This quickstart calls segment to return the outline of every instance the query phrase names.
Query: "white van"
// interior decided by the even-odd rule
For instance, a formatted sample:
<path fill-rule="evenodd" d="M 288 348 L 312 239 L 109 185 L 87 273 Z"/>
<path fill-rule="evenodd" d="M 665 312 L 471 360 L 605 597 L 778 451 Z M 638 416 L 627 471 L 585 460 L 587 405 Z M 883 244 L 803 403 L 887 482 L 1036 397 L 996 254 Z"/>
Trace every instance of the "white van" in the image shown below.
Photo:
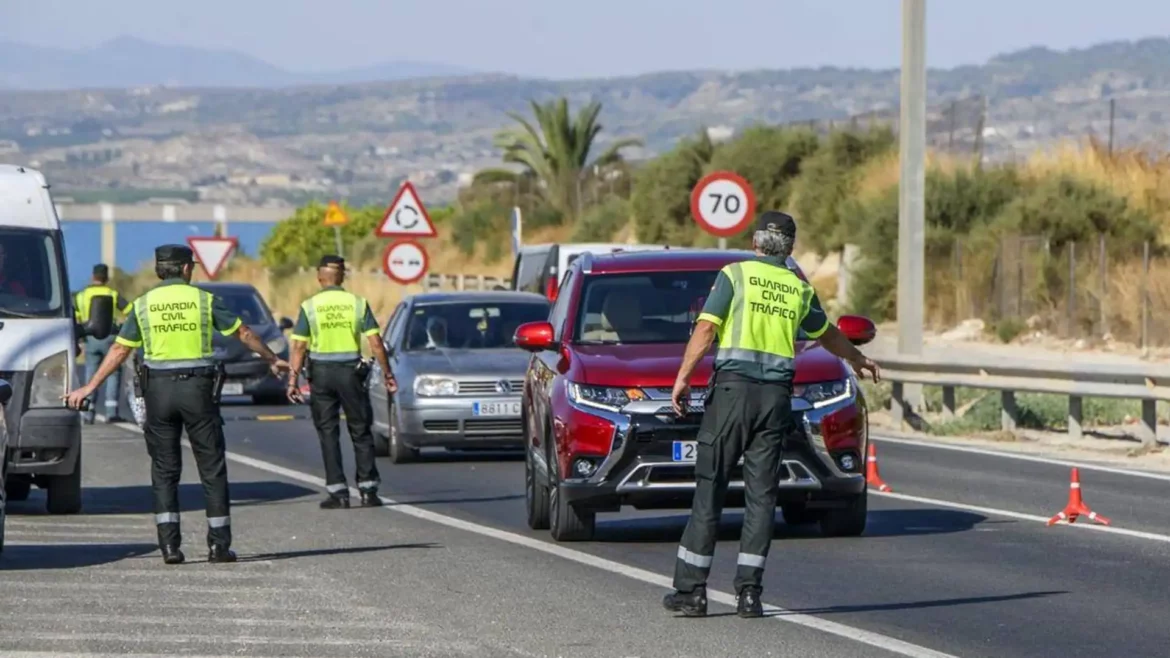
<path fill-rule="evenodd" d="M 555 300 L 560 281 L 570 264 L 584 253 L 604 254 L 625 251 L 661 250 L 669 248 L 661 245 L 610 243 L 566 243 L 564 244 L 543 244 L 522 246 L 515 258 L 511 288 L 518 291 L 533 292 L 543 295 L 551 300 Z"/>
<path fill-rule="evenodd" d="M 66 407 L 62 398 L 74 383 L 78 339 L 85 335 L 108 336 L 112 328 L 112 300 L 95 303 L 91 319 L 85 328 L 77 326 L 67 276 L 66 259 L 60 223 L 43 174 L 27 167 L 0 164 L 0 378 L 12 384 L 12 395 L 5 408 L 8 442 L 4 463 L 7 500 L 24 500 L 33 484 L 47 491 L 47 510 L 53 514 L 75 514 L 81 510 L 81 413 Z"/>

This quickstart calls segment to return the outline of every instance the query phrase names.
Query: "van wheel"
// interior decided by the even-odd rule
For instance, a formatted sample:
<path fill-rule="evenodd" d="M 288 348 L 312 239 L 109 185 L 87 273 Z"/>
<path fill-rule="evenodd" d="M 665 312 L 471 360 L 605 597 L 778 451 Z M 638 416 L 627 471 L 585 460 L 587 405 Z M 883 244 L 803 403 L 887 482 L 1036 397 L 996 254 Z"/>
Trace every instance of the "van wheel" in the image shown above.
<path fill-rule="evenodd" d="M 32 481 L 30 477 L 20 476 L 8 476 L 4 488 L 6 501 L 14 501 L 18 502 L 27 500 L 30 494 L 32 485 Z"/>
<path fill-rule="evenodd" d="M 420 451 L 416 448 L 412 448 L 403 444 L 399 435 L 398 426 L 398 414 L 395 406 L 391 404 L 389 416 L 389 420 L 388 455 L 391 463 L 396 464 L 408 463 L 417 460 Z"/>
<path fill-rule="evenodd" d="M 80 512 L 82 505 L 82 487 L 81 483 L 82 463 L 81 445 L 79 445 L 77 458 L 73 472 L 66 475 L 51 476 L 47 480 L 47 511 L 51 514 L 60 514 L 71 515 Z"/>
<path fill-rule="evenodd" d="M 549 507 L 550 499 L 550 493 L 547 484 L 538 482 L 530 451 L 526 451 L 525 470 L 527 522 L 529 527 L 534 530 L 544 530 L 549 529 L 550 517 Z"/>
<path fill-rule="evenodd" d="M 592 541 L 595 529 L 595 513 L 578 509 L 564 500 L 558 486 L 554 484 L 551 488 L 549 500 L 550 514 L 550 529 L 553 539 L 559 542 L 570 541 Z"/>
<path fill-rule="evenodd" d="M 823 535 L 827 537 L 852 537 L 859 536 L 865 531 L 867 520 L 867 493 L 863 492 L 851 500 L 846 508 L 825 510 L 820 522 L 820 528 Z"/>

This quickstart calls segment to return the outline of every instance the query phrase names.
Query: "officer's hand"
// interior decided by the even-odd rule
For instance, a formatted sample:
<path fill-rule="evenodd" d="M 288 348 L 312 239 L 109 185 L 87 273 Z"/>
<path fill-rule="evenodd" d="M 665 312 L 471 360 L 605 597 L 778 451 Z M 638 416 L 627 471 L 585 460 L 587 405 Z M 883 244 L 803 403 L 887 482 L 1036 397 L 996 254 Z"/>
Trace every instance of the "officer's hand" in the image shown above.
<path fill-rule="evenodd" d="M 876 383 L 880 381 L 880 368 L 877 363 L 867 357 L 864 357 L 851 363 L 852 368 L 861 379 L 865 379 L 865 370 L 870 370 L 872 381 Z"/>
<path fill-rule="evenodd" d="M 290 402 L 297 404 L 300 404 L 304 402 L 304 398 L 298 386 L 294 383 L 289 383 L 289 384 L 286 390 L 286 395 Z"/>
<path fill-rule="evenodd" d="M 291 368 L 290 364 L 282 359 L 277 358 L 270 366 L 272 372 L 276 377 L 289 372 Z"/>
<path fill-rule="evenodd" d="M 83 401 L 93 395 L 95 388 L 87 384 L 80 388 L 71 392 L 67 395 L 62 397 L 68 407 L 77 410 L 81 408 Z"/>
<path fill-rule="evenodd" d="M 684 380 L 676 380 L 671 394 L 672 406 L 676 414 L 680 416 L 685 415 L 686 407 L 689 403 L 690 391 L 690 384 Z"/>
<path fill-rule="evenodd" d="M 397 392 L 398 388 L 396 380 L 392 374 L 386 373 L 384 377 L 384 384 L 386 389 L 388 393 L 392 394 Z"/>

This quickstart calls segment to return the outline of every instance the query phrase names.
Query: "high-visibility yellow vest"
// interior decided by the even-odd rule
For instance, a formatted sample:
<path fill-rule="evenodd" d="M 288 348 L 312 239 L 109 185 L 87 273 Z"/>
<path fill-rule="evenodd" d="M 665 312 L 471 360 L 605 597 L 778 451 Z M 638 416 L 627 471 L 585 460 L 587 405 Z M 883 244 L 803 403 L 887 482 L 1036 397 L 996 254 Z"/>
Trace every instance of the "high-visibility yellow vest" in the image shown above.
<path fill-rule="evenodd" d="M 732 284 L 733 294 L 728 316 L 720 328 L 716 362 L 716 367 L 722 361 L 739 361 L 759 364 L 766 371 L 781 372 L 792 369 L 795 353 L 795 343 L 801 323 L 809 311 L 814 289 L 789 269 L 757 260 L 732 263 L 722 269 Z"/>
<path fill-rule="evenodd" d="M 105 285 L 92 284 L 75 294 L 75 317 L 79 323 L 84 324 L 89 320 L 91 304 L 93 298 L 103 296 L 112 296 L 115 315 L 118 315 L 118 310 L 121 306 L 118 292 Z"/>
<path fill-rule="evenodd" d="M 215 365 L 212 357 L 213 307 L 214 297 L 211 293 L 190 285 L 172 284 L 152 289 L 134 302 L 135 313 L 143 338 L 144 360 L 146 366 L 159 369 L 198 367 Z"/>
<path fill-rule="evenodd" d="M 313 359 L 321 361 L 347 361 L 361 358 L 360 341 L 361 328 L 368 304 L 362 297 L 341 289 L 322 290 L 301 305 L 309 325 L 309 349 Z"/>

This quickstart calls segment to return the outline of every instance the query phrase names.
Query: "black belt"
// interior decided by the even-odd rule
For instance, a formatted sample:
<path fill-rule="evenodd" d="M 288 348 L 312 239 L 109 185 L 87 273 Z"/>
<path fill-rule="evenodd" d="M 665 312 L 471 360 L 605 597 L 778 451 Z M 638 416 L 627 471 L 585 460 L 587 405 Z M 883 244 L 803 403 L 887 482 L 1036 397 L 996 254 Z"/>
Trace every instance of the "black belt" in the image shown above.
<path fill-rule="evenodd" d="M 166 377 L 171 378 L 210 377 L 214 377 L 217 373 L 217 368 L 208 366 L 202 367 L 168 369 L 146 368 L 148 378 Z"/>

